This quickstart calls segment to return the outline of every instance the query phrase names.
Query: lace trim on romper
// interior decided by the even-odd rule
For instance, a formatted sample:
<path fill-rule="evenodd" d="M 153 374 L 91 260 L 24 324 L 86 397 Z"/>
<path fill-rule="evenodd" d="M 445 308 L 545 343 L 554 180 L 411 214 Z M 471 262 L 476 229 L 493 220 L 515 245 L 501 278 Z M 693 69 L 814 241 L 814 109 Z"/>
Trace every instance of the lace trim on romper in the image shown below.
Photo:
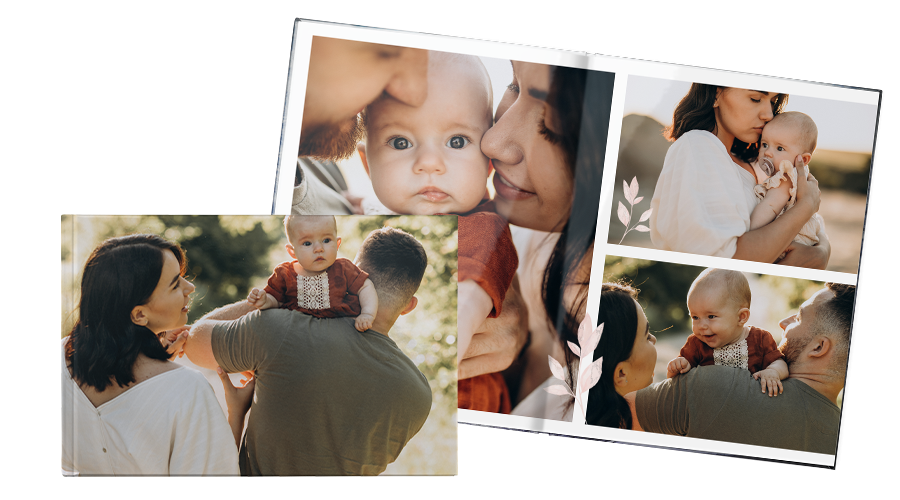
<path fill-rule="evenodd" d="M 720 348 L 715 348 L 713 351 L 715 365 L 728 366 L 744 369 L 748 369 L 748 347 L 746 339 L 736 343 Z"/>
<path fill-rule="evenodd" d="M 328 309 L 331 307 L 329 293 L 329 285 L 327 271 L 315 276 L 309 277 L 297 274 L 297 301 L 300 308 L 316 310 L 323 309 Z"/>

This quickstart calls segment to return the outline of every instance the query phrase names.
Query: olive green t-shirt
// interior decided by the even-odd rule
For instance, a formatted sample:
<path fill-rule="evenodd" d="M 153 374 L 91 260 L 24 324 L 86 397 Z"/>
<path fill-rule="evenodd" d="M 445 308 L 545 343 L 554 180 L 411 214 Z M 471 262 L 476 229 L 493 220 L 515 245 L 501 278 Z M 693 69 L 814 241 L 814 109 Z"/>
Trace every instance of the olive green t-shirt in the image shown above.
<path fill-rule="evenodd" d="M 240 451 L 240 468 L 243 475 L 372 475 L 380 473 L 397 458 L 404 446 L 422 427 L 430 411 L 432 399 L 429 383 L 415 365 L 389 337 L 371 330 L 361 333 L 354 328 L 354 318 L 318 319 L 298 312 L 276 309 L 251 313 L 237 320 L 215 325 L 212 336 L 212 349 L 216 360 L 226 372 L 255 370 L 257 380 L 247 428 Z"/>
<path fill-rule="evenodd" d="M 774 398 L 762 393 L 759 381 L 753 379 L 747 370 L 723 366 L 702 366 L 641 390 L 636 395 L 636 413 L 641 427 L 646 431 L 722 441 L 835 455 L 840 418 L 840 409 L 823 395 L 801 381 L 790 378 L 782 381 L 784 392 Z"/>

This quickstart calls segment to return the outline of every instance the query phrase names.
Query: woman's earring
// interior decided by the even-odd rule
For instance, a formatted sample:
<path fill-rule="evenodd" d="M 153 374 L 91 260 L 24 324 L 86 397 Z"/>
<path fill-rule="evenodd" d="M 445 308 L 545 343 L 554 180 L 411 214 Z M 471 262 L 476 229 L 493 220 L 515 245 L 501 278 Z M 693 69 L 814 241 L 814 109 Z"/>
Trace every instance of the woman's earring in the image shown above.
<path fill-rule="evenodd" d="M 714 106 L 714 108 L 718 107 L 718 103 L 717 98 L 714 102 L 713 108 Z"/>

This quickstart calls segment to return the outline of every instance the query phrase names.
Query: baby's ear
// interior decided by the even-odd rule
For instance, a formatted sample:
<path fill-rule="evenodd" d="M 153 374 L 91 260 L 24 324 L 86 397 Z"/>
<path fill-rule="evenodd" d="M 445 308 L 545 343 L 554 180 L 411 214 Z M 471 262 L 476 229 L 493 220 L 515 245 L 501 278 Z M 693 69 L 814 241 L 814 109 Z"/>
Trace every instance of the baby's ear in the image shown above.
<path fill-rule="evenodd" d="M 804 165 L 808 165 L 811 159 L 811 153 L 805 153 L 801 155 L 803 160 Z"/>
<path fill-rule="evenodd" d="M 340 237 L 337 237 L 336 240 L 336 245 L 339 250 L 342 240 Z"/>
<path fill-rule="evenodd" d="M 359 142 L 357 145 L 357 150 L 365 170 L 368 176 L 371 177 L 369 170 L 369 166 L 368 166 L 366 154 L 366 146 L 365 142 Z"/>
<path fill-rule="evenodd" d="M 739 311 L 739 321 L 741 325 L 743 325 L 749 320 L 750 312 L 749 308 L 741 308 Z"/>
<path fill-rule="evenodd" d="M 285 247 L 289 255 L 294 259 L 296 259 L 294 248 L 291 244 L 286 244 Z"/>

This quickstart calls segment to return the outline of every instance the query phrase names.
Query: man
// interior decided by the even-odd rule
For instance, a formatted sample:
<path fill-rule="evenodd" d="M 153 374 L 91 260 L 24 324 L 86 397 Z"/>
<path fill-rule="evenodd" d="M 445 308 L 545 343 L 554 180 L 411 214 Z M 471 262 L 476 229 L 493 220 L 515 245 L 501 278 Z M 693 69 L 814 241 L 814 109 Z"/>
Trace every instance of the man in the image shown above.
<path fill-rule="evenodd" d="M 322 215 L 351 214 L 360 201 L 347 194 L 347 186 L 339 169 L 332 161 L 349 157 L 355 151 L 362 132 L 356 116 L 369 104 L 384 94 L 409 106 L 421 106 L 426 99 L 428 54 L 425 50 L 314 36 L 312 44 L 291 212 L 297 214 Z M 487 320 L 473 337 L 463 359 L 459 363 L 459 379 L 505 370 L 516 360 L 528 338 L 527 310 L 517 288 L 507 292 L 501 316 Z"/>
<path fill-rule="evenodd" d="M 399 316 L 409 313 L 417 306 L 416 294 L 428 263 L 423 246 L 410 235 L 390 227 L 371 232 L 358 251 L 357 265 L 368 274 L 379 296 L 377 314 L 371 329 L 360 334 L 354 327 L 354 318 L 317 319 L 302 313 L 279 309 L 256 312 L 246 301 L 221 308 L 204 317 L 193 326 L 184 350 L 193 363 L 213 370 L 218 364 L 227 372 L 254 371 L 256 375 L 255 395 L 239 458 L 242 475 L 377 475 L 396 459 L 407 442 L 422 428 L 431 408 L 430 384 L 388 335 Z"/>
<path fill-rule="evenodd" d="M 362 136 L 362 129 L 357 116 L 366 106 L 382 95 L 386 95 L 406 105 L 417 107 L 425 101 L 427 90 L 427 51 L 423 50 L 315 36 L 312 41 L 310 60 L 292 205 L 292 213 L 316 215 L 351 214 L 353 208 L 347 197 L 347 186 L 340 171 L 332 161 L 350 157 Z"/>
<path fill-rule="evenodd" d="M 801 305 L 798 313 L 781 321 L 784 335 L 780 348 L 791 373 L 783 382 L 783 394 L 770 398 L 760 388 L 760 384 L 743 370 L 721 366 L 700 367 L 626 396 L 632 409 L 633 429 L 692 437 L 835 455 L 840 416 L 837 398 L 844 385 L 847 365 L 855 286 L 831 283 L 826 283 L 826 287 Z"/>

